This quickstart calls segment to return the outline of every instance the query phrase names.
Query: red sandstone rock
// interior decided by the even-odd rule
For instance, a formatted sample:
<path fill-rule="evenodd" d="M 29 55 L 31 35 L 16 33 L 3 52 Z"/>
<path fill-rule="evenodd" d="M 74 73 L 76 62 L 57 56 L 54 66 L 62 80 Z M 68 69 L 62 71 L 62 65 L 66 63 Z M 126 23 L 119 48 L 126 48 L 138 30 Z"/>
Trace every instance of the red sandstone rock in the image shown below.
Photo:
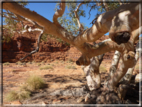
<path fill-rule="evenodd" d="M 53 60 L 59 59 L 60 60 L 70 60 L 75 61 L 81 56 L 81 52 L 78 51 L 75 47 L 66 45 L 66 43 L 62 43 L 58 42 L 55 38 L 51 38 L 49 35 L 47 38 L 47 42 L 43 41 L 40 44 L 39 52 L 36 53 L 30 56 L 23 60 L 24 61 L 47 61 L 52 59 Z M 36 49 L 37 43 L 37 39 L 39 35 L 39 32 L 27 32 L 23 34 L 15 33 L 12 39 L 9 43 L 4 42 L 2 47 L 2 51 L 3 57 L 2 55 L 3 59 L 2 62 L 15 62 L 19 61 L 19 59 L 23 57 L 32 51 Z M 106 59 L 111 59 L 113 55 L 114 52 L 109 52 L 103 57 Z M 109 38 L 108 36 L 104 36 L 95 42 L 98 43 L 104 40 Z M 23 23 L 25 24 L 29 24 L 27 25 L 33 28 L 35 27 L 31 25 L 26 22 Z M 7 35 L 6 30 L 6 28 L 3 33 L 3 36 Z M 17 29 L 21 29 L 19 28 L 22 27 L 19 23 L 17 26 Z"/>

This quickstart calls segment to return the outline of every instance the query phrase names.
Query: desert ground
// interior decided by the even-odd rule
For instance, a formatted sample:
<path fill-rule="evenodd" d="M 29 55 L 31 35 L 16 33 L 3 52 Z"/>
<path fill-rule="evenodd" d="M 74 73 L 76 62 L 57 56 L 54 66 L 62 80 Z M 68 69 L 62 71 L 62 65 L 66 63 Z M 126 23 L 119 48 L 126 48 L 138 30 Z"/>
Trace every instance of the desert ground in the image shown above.
<path fill-rule="evenodd" d="M 3 63 L 3 104 L 43 104 L 41 105 L 48 104 L 83 104 L 83 95 L 76 95 L 70 94 L 68 90 L 83 89 L 81 88 L 86 86 L 86 80 L 85 75 L 81 67 L 82 66 L 77 66 L 75 62 L 69 60 L 69 61 L 56 60 L 49 63 L 45 62 L 26 62 L 8 63 L 10 62 Z M 19 101 L 20 100 L 10 102 L 5 99 L 6 95 L 11 91 L 18 91 L 23 84 L 25 84 L 27 78 L 33 75 L 37 75 L 43 78 L 44 79 L 46 83 L 46 87 L 42 89 L 37 90 L 33 92 L 32 91 L 31 97 L 25 100 Z M 101 65 L 100 66 L 101 79 L 102 83 L 104 82 L 107 77 L 109 72 L 109 68 L 111 65 L 111 60 L 103 60 Z M 138 73 L 139 71 L 139 62 L 138 62 L 133 73 L 134 75 Z M 62 94 L 56 94 L 60 91 L 62 91 Z M 135 102 L 133 103 L 137 103 L 139 102 Z"/>

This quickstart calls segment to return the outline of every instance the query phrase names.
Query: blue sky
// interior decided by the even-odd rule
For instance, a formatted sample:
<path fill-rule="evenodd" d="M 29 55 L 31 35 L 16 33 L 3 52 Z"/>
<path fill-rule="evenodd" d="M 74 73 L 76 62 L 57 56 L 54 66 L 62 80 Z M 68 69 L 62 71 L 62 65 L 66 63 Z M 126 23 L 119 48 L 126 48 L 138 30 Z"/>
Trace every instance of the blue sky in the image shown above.
<path fill-rule="evenodd" d="M 46 3 L 48 2 L 41 2 L 38 0 L 37 1 L 39 2 L 35 2 L 36 0 L 33 2 L 31 2 L 25 7 L 28 8 L 32 11 L 34 11 L 46 18 L 52 22 L 53 14 L 54 16 L 55 11 L 54 11 L 56 3 L 55 4 L 54 0 L 53 1 L 53 3 L 51 2 Z M 91 16 L 89 19 L 89 12 L 90 8 L 85 8 L 87 7 L 83 6 L 84 11 L 85 9 L 86 17 L 80 17 L 80 22 L 86 23 L 84 24 L 88 27 L 90 27 L 93 25 L 91 24 L 90 24 L 95 17 L 95 16 L 97 12 L 97 10 L 92 10 L 91 12 Z M 67 12 L 68 11 L 66 7 L 65 12 Z M 50 1 L 48 0 L 41 0 L 44 1 Z M 107 35 L 110 33 L 105 34 Z"/>
<path fill-rule="evenodd" d="M 56 4 L 55 2 L 51 3 L 53 2 L 48 3 L 50 2 L 46 3 L 45 1 L 44 3 L 40 2 L 32 2 L 34 3 L 29 3 L 26 7 L 33 11 L 34 11 L 46 18 L 52 22 L 53 14 L 54 16 L 55 11 L 54 11 Z M 93 10 L 91 11 L 91 15 L 89 19 L 89 12 L 90 8 L 85 8 L 87 7 L 83 6 L 84 11 L 85 9 L 86 17 L 80 17 L 80 22 L 86 23 L 84 24 L 88 27 L 90 27 L 93 25 L 91 24 L 90 24 L 95 17 L 95 16 L 97 12 L 97 10 Z M 69 11 L 68 10 L 66 6 L 65 12 Z M 109 35 L 109 33 L 104 34 L 107 35 Z M 141 35 L 142 37 L 142 34 Z"/>
<path fill-rule="evenodd" d="M 33 11 L 34 11 L 43 16 L 49 20 L 52 21 L 53 16 L 55 12 L 54 10 L 56 5 L 56 3 L 43 3 L 37 2 L 39 3 L 34 2 L 36 3 L 29 3 L 26 7 Z M 85 8 L 87 7 L 83 6 L 84 11 L 85 9 L 86 17 L 80 17 L 80 22 L 86 23 L 84 24 L 88 27 L 90 27 L 93 25 L 91 24 L 90 24 L 95 17 L 95 16 L 97 12 L 97 10 L 93 10 L 91 11 L 91 15 L 89 19 L 89 12 L 90 8 Z M 66 6 L 65 12 L 69 11 L 68 10 Z M 108 34 L 109 33 L 105 34 L 108 35 Z"/>
<path fill-rule="evenodd" d="M 56 3 L 29 3 L 26 7 L 30 9 L 30 10 L 34 10 L 35 11 L 49 20 L 52 21 L 53 16 L 55 12 L 54 10 L 55 8 Z M 86 13 L 86 17 L 85 18 L 83 17 L 80 18 L 80 21 L 86 24 L 86 26 L 90 27 L 93 25 L 90 24 L 91 22 L 95 17 L 94 17 L 97 12 L 97 10 L 91 12 L 91 16 L 89 20 L 88 17 L 89 19 L 89 8 L 86 8 L 84 5 L 83 8 L 84 9 Z M 65 12 L 67 12 L 68 11 L 66 7 Z"/>

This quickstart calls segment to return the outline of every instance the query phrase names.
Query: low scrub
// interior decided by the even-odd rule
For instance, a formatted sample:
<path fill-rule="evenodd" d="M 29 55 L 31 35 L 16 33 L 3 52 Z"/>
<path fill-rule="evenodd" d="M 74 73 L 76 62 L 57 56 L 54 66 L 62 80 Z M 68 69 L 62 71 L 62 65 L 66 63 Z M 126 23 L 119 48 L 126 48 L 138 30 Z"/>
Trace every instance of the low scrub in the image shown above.
<path fill-rule="evenodd" d="M 34 76 L 36 75 L 32 76 L 31 76 L 27 79 L 26 84 L 26 88 L 31 91 L 33 91 L 44 88 L 45 87 L 45 83 L 44 79 L 38 76 Z"/>
<path fill-rule="evenodd" d="M 78 69 L 76 67 L 71 65 L 67 65 L 66 68 L 69 69 Z"/>
<path fill-rule="evenodd" d="M 15 63 L 18 65 L 22 65 L 22 62 L 19 61 Z"/>
<path fill-rule="evenodd" d="M 107 72 L 107 70 L 104 66 L 100 66 L 99 69 L 100 72 Z"/>
<path fill-rule="evenodd" d="M 135 70 L 139 70 L 139 65 L 138 63 L 135 67 Z"/>
<path fill-rule="evenodd" d="M 30 76 L 26 81 L 26 82 L 22 87 L 21 85 L 20 90 L 16 92 L 17 91 L 11 91 L 6 95 L 5 100 L 11 102 L 11 101 L 20 100 L 20 101 L 23 100 L 30 98 L 31 94 L 31 92 L 36 90 L 41 89 L 45 87 L 45 81 L 43 80 L 44 79 L 38 76 L 34 75 L 35 76 Z"/>
<path fill-rule="evenodd" d="M 41 70 L 53 69 L 53 67 L 49 65 L 42 67 L 40 67 L 40 71 Z"/>
<path fill-rule="evenodd" d="M 70 60 L 69 58 L 68 63 L 74 63 L 74 62 L 71 58 Z"/>
<path fill-rule="evenodd" d="M 30 98 L 30 96 L 31 92 L 29 91 L 21 91 L 17 92 L 13 91 L 11 91 L 6 95 L 6 99 L 5 97 L 6 101 L 10 101 L 8 102 L 12 101 L 19 100 L 24 100 L 28 98 Z"/>
<path fill-rule="evenodd" d="M 39 64 L 38 62 L 37 66 L 41 66 L 40 62 Z"/>
<path fill-rule="evenodd" d="M 9 65 L 10 63 L 9 62 L 5 62 L 5 63 L 2 64 L 4 65 Z"/>

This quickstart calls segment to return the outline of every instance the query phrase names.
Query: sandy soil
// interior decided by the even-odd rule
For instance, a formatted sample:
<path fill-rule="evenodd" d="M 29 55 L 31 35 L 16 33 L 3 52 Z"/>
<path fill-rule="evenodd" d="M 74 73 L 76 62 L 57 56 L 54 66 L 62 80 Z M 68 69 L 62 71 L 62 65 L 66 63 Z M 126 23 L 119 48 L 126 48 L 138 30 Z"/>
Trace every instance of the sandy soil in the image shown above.
<path fill-rule="evenodd" d="M 84 73 L 81 67 L 76 65 L 75 62 L 67 61 L 66 62 L 57 60 L 56 61 L 49 63 L 43 63 L 45 62 L 37 63 L 33 62 L 23 63 L 13 63 L 3 64 L 3 99 L 5 99 L 6 94 L 12 90 L 18 91 L 20 86 L 22 86 L 25 82 L 28 77 L 32 75 L 38 75 L 44 78 L 46 82 L 47 86 L 48 87 L 42 90 L 38 90 L 35 95 L 38 95 L 50 92 L 54 90 L 63 89 L 67 89 L 70 87 L 81 87 L 86 85 L 86 81 Z M 55 104 L 53 103 L 62 104 L 78 104 L 77 99 L 79 98 L 77 97 L 56 96 L 47 96 L 49 95 L 42 97 L 33 98 L 33 100 L 26 101 L 28 102 L 23 101 L 22 103 L 27 104 L 43 104 L 43 102 L 47 102 L 49 104 Z M 110 60 L 104 60 L 101 65 L 106 70 L 102 69 L 101 72 L 102 73 L 108 73 L 111 62 Z M 40 68 L 46 66 L 49 65 L 54 69 L 40 70 Z M 12 102 L 8 102 L 4 100 L 3 104 L 9 104 Z M 74 66 L 70 69 L 69 70 L 69 66 Z M 137 71 L 136 69 L 135 72 Z"/>

